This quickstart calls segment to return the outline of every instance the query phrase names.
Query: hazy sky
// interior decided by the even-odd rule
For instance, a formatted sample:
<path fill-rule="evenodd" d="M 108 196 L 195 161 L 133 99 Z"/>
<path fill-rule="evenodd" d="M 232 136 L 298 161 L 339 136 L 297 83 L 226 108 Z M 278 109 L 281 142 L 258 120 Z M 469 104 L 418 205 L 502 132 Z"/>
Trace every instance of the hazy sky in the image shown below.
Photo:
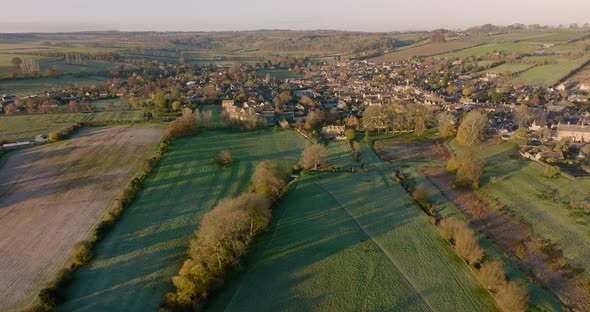
<path fill-rule="evenodd" d="M 5 32 L 101 30 L 155 30 L 170 31 L 177 30 L 190 31 L 244 30 L 259 29 L 330 29 L 372 31 L 414 30 L 421 29 L 448 28 L 454 29 L 489 23 L 505 25 L 517 22 L 527 24 L 535 23 L 552 25 L 590 22 L 590 0 L 405 0 L 296 0 L 292 1 L 274 0 L 132 0 L 1 0 L 0 9 L 3 13 L 0 23 L 0 33 Z"/>

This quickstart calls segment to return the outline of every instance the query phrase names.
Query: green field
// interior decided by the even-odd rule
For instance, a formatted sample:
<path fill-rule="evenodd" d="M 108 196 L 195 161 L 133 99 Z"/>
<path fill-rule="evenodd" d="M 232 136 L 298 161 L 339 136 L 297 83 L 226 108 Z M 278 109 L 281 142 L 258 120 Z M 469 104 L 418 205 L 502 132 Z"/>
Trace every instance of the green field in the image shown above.
<path fill-rule="evenodd" d="M 511 73 L 509 74 L 518 73 L 527 70 L 535 66 L 534 64 L 518 63 L 506 63 L 486 70 L 484 70 L 484 72 L 489 73 L 497 73 L 501 74 L 506 73 Z"/>
<path fill-rule="evenodd" d="M 440 208 L 439 213 L 444 217 L 454 217 L 467 222 L 458 209 L 433 185 L 429 181 L 422 172 L 422 169 L 426 167 L 435 167 L 446 166 L 446 161 L 434 160 L 429 159 L 428 154 L 416 152 L 430 149 L 426 147 L 420 147 L 429 143 L 428 138 L 420 138 L 418 139 L 411 135 L 405 134 L 397 135 L 390 139 L 377 141 L 375 143 L 375 148 L 382 153 L 389 159 L 408 159 L 404 161 L 395 161 L 393 165 L 399 170 L 402 170 L 408 179 L 413 181 L 417 185 L 422 184 L 428 188 L 430 195 L 428 199 L 430 203 L 436 203 Z M 512 261 L 504 255 L 502 251 L 488 238 L 483 235 L 479 236 L 479 242 L 481 246 L 485 251 L 487 257 L 501 261 L 505 271 L 509 280 L 515 281 L 521 286 L 526 288 L 530 298 L 530 304 L 535 307 L 543 311 L 562 311 L 562 306 L 555 296 L 526 277 Z M 408 150 L 414 150 L 414 157 L 409 158 L 407 154 Z M 386 146 L 396 145 L 399 148 L 391 149 Z"/>
<path fill-rule="evenodd" d="M 33 140 L 38 134 L 52 132 L 84 121 L 89 122 L 139 122 L 143 120 L 143 116 L 141 111 L 112 111 L 108 112 L 82 113 L 54 114 L 19 115 L 13 116 L 0 116 L 0 136 L 9 141 L 14 141 Z"/>
<path fill-rule="evenodd" d="M 494 300 L 480 285 L 468 267 L 436 232 L 436 228 L 428 222 L 426 215 L 413 202 L 402 187 L 391 178 L 391 165 L 382 162 L 365 146 L 362 157 L 368 171 L 361 173 L 329 173 L 307 178 L 294 185 L 275 213 L 276 223 L 273 231 L 260 239 L 253 254 L 247 260 L 249 270 L 236 280 L 211 304 L 211 311 L 384 311 L 496 311 Z"/>
<path fill-rule="evenodd" d="M 302 76 L 298 74 L 291 70 L 262 70 L 258 72 L 259 77 L 264 77 L 268 74 L 272 77 L 277 80 L 282 80 L 290 78 L 299 78 Z"/>
<path fill-rule="evenodd" d="M 76 77 L 69 75 L 57 77 L 48 77 L 24 79 L 20 79 L 0 80 L 0 94 L 7 94 L 16 95 L 20 97 L 35 95 L 51 89 L 66 89 L 69 87 L 79 85 L 89 85 L 87 86 L 104 84 L 109 79 L 107 78 L 98 76 Z"/>
<path fill-rule="evenodd" d="M 534 46 L 529 42 L 519 42 L 515 43 L 489 43 L 474 47 L 446 54 L 440 56 L 452 58 L 464 58 L 474 56 L 481 56 L 497 52 L 530 52 L 535 50 L 539 48 L 538 46 Z"/>
<path fill-rule="evenodd" d="M 585 56 L 573 59 L 564 57 L 548 57 L 548 59 L 556 61 L 556 63 L 552 64 L 537 66 L 523 72 L 516 77 L 512 79 L 512 83 L 518 85 L 535 85 L 547 87 L 556 84 L 574 70 L 580 67 L 590 59 L 590 55 L 585 55 Z M 523 59 L 524 62 L 545 58 L 543 57 L 532 57 Z"/>
<path fill-rule="evenodd" d="M 212 208 L 219 199 L 228 196 L 234 196 L 245 190 L 250 176 L 258 162 L 265 159 L 274 160 L 277 164 L 289 168 L 298 161 L 301 150 L 307 141 L 290 131 L 275 131 L 266 130 L 246 133 L 218 131 L 204 132 L 196 136 L 180 139 L 171 144 L 161 163 L 144 183 L 144 187 L 132 205 L 127 209 L 111 232 L 95 248 L 96 257 L 89 264 L 76 272 L 73 283 L 68 289 L 67 300 L 57 311 L 103 311 L 108 310 L 131 311 L 156 311 L 165 293 L 171 289 L 171 277 L 176 274 L 187 255 L 188 241 L 193 235 L 202 214 Z M 235 161 L 231 167 L 220 167 L 213 162 L 220 150 L 228 149 L 233 153 Z"/>
<path fill-rule="evenodd" d="M 586 214 L 581 211 L 572 209 L 566 204 L 570 199 L 581 200 L 590 200 L 590 179 L 579 179 L 574 181 L 561 177 L 554 179 L 549 179 L 542 176 L 543 166 L 533 161 L 523 159 L 511 144 L 505 144 L 487 146 L 482 152 L 486 159 L 486 167 L 480 192 L 494 197 L 504 204 L 519 217 L 531 224 L 535 232 L 556 244 L 558 248 L 562 250 L 566 258 L 584 269 L 586 276 L 590 276 L 590 263 L 586 260 L 590 258 L 590 215 Z M 489 183 L 491 176 L 495 176 L 498 182 L 494 184 Z"/>

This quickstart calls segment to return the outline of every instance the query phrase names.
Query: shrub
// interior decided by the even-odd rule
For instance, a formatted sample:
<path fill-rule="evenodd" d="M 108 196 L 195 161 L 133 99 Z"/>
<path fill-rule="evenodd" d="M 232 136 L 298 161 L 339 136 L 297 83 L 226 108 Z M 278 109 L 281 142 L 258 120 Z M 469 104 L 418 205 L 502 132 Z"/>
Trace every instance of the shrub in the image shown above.
<path fill-rule="evenodd" d="M 479 245 L 475 237 L 475 233 L 465 225 L 463 224 L 457 231 L 455 235 L 455 248 L 458 254 L 470 264 L 476 265 L 483 259 L 484 255 L 484 251 Z"/>
<path fill-rule="evenodd" d="M 445 218 L 440 221 L 438 229 L 442 237 L 449 241 L 453 241 L 455 239 L 455 235 L 458 229 L 463 225 L 461 222 L 454 218 Z"/>
<path fill-rule="evenodd" d="M 85 264 L 91 259 L 93 255 L 92 248 L 92 242 L 86 240 L 84 241 L 79 242 L 74 246 L 72 260 L 72 264 L 74 267 L 78 267 Z"/>
<path fill-rule="evenodd" d="M 233 157 L 232 153 L 228 150 L 224 150 L 220 152 L 216 160 L 218 164 L 225 166 L 231 165 L 233 162 Z"/>
<path fill-rule="evenodd" d="M 502 267 L 500 262 L 496 261 L 491 261 L 483 264 L 479 271 L 479 276 L 480 280 L 485 287 L 489 290 L 495 292 L 501 287 L 505 284 L 505 273 Z"/>
<path fill-rule="evenodd" d="M 48 139 L 50 142 L 54 142 L 59 140 L 60 138 L 59 134 L 56 132 L 51 132 L 49 133 L 48 134 Z"/>
<path fill-rule="evenodd" d="M 526 290 L 520 287 L 514 282 L 510 282 L 503 285 L 498 291 L 496 295 L 496 300 L 499 306 L 503 311 L 510 312 L 522 312 L 527 310 L 528 306 L 528 301 L 529 299 Z"/>
<path fill-rule="evenodd" d="M 279 197 L 282 193 L 287 183 L 286 178 L 286 173 L 269 161 L 262 161 L 257 166 L 251 178 L 251 182 L 256 193 L 263 195 L 273 200 Z"/>
<path fill-rule="evenodd" d="M 560 171 L 559 167 L 555 166 L 548 165 L 544 167 L 543 174 L 544 177 L 553 178 L 557 177 L 560 173 Z"/>

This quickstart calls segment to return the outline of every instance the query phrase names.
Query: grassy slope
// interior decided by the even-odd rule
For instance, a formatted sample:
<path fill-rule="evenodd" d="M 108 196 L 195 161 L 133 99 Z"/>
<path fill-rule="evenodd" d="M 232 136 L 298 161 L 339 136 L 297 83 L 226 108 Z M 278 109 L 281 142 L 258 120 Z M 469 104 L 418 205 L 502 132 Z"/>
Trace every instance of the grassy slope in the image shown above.
<path fill-rule="evenodd" d="M 294 133 L 287 131 L 264 131 L 244 133 L 233 133 L 213 131 L 173 142 L 161 164 L 145 182 L 144 188 L 113 229 L 97 247 L 95 259 L 87 266 L 76 272 L 74 281 L 67 293 L 68 301 L 57 310 L 64 311 L 103 311 L 107 310 L 156 311 L 166 291 L 172 288 L 170 279 L 179 269 L 186 256 L 188 241 L 192 236 L 202 214 L 213 207 L 218 199 L 228 196 L 233 196 L 244 190 L 255 166 L 260 160 L 269 159 L 287 167 L 297 161 L 305 141 Z M 235 162 L 231 167 L 221 168 L 212 162 L 222 149 L 230 149 L 234 155 Z"/>
<path fill-rule="evenodd" d="M 556 60 L 558 63 L 539 66 L 537 66 L 523 72 L 516 77 L 512 79 L 515 84 L 537 85 L 544 86 L 550 86 L 555 84 L 565 77 L 568 74 L 572 71 L 578 68 L 590 59 L 590 56 L 586 55 L 585 56 L 573 59 L 567 58 L 551 58 Z"/>
<path fill-rule="evenodd" d="M 8 79 L 0 80 L 0 94 L 8 94 L 20 96 L 29 96 L 52 89 L 61 89 L 78 84 L 83 85 L 96 85 L 106 83 L 107 78 L 97 76 L 93 76 L 80 78 L 68 75 L 57 77 L 48 77 L 24 79 Z"/>
<path fill-rule="evenodd" d="M 437 311 L 488 311 L 496 309 L 492 298 L 479 284 L 468 268 L 454 253 L 448 243 L 440 238 L 421 210 L 411 200 L 400 185 L 390 179 L 391 165 L 380 161 L 369 147 L 362 145 L 361 162 L 369 170 L 363 174 L 329 173 L 306 179 L 288 194 L 275 216 L 280 218 L 273 232 L 266 234 L 249 258 L 248 272 L 232 283 L 212 304 L 212 310 L 248 311 L 293 310 L 343 311 L 370 310 L 386 310 L 411 310 L 418 307 L 407 304 L 421 302 L 415 294 L 408 296 L 408 290 L 414 288 L 430 308 Z M 388 261 L 376 276 L 387 275 L 397 278 L 367 282 L 366 275 L 384 255 Z M 367 246 L 367 237 L 351 245 L 355 239 L 351 232 L 366 233 L 374 239 L 372 246 Z M 358 267 L 358 253 L 373 253 L 372 257 L 364 257 L 364 266 Z M 393 297 L 387 292 L 396 289 Z M 342 233 L 335 240 L 334 233 Z M 379 286 L 374 283 L 390 283 Z M 367 286 L 359 289 L 358 284 Z M 394 304 L 386 302 L 393 299 Z M 348 216 L 349 222 L 343 222 Z"/>

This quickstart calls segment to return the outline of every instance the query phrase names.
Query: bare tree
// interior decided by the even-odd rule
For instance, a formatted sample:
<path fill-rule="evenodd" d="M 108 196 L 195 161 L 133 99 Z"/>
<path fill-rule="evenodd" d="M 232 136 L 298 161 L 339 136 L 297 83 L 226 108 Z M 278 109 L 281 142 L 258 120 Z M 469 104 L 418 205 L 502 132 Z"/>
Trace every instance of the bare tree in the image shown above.
<path fill-rule="evenodd" d="M 505 283 L 505 273 L 500 262 L 498 261 L 491 261 L 484 263 L 481 267 L 479 271 L 479 277 L 483 285 L 489 290 L 495 292 Z"/>
<path fill-rule="evenodd" d="M 468 113 L 463 119 L 459 127 L 457 135 L 457 139 L 460 144 L 469 146 L 481 143 L 484 138 L 484 131 L 488 123 L 488 119 L 485 113 L 476 110 Z"/>
<path fill-rule="evenodd" d="M 451 113 L 447 111 L 442 111 L 444 112 L 439 112 L 436 116 L 437 127 L 442 138 L 449 138 L 453 136 L 454 134 L 454 126 L 455 118 L 452 113 Z"/>
<path fill-rule="evenodd" d="M 301 165 L 306 169 L 312 169 L 317 170 L 318 168 L 326 163 L 327 153 L 325 146 L 321 144 L 312 144 L 304 149 L 301 159 Z"/>

